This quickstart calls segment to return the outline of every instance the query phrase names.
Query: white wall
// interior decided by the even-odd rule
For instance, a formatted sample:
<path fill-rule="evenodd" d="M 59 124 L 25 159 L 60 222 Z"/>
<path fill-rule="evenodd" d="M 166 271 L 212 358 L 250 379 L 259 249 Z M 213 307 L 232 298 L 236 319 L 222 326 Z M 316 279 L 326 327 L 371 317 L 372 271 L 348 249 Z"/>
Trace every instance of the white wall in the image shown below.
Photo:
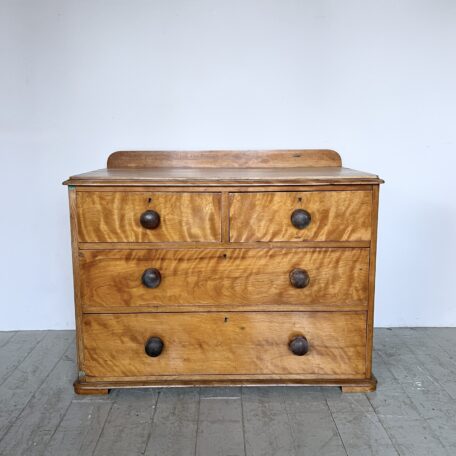
<path fill-rule="evenodd" d="M 456 2 L 451 0 L 313 0 L 163 1 L 143 0 L 106 1 L 0 0 L 0 215 L 1 260 L 0 265 L 0 329 L 67 328 L 74 327 L 69 228 L 66 189 L 59 184 L 67 175 L 102 167 L 109 152 L 120 149 L 333 148 L 341 153 L 346 166 L 379 173 L 387 182 L 381 191 L 376 324 L 380 326 L 427 325 L 456 325 L 455 273 L 456 197 L 454 187 L 456 124 Z"/>

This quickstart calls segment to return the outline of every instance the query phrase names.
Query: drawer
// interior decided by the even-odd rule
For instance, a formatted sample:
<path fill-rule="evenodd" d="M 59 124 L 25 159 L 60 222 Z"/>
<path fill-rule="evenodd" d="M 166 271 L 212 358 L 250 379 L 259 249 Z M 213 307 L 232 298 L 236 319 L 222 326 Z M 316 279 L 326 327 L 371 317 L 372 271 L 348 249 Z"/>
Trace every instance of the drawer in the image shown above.
<path fill-rule="evenodd" d="M 164 305 L 168 306 L 185 305 L 211 306 L 280 305 L 308 307 L 317 305 L 329 310 L 349 306 L 363 309 L 367 306 L 369 248 L 300 248 L 242 249 L 221 249 L 84 250 L 80 252 L 81 284 L 81 295 L 84 311 L 122 307 L 126 308 Z M 295 288 L 305 284 L 305 288 Z"/>
<path fill-rule="evenodd" d="M 305 376 L 360 378 L 365 377 L 366 361 L 366 314 L 362 312 L 225 312 L 207 313 L 96 314 L 83 316 L 84 370 L 87 376 L 104 377 L 138 377 L 194 374 L 283 374 L 297 374 Z M 161 354 L 155 357 L 147 356 L 145 347 L 150 338 L 160 339 L 164 345 Z M 303 337 L 307 340 L 308 352 L 303 356 L 294 355 L 289 347 L 290 341 L 303 341 Z"/>
<path fill-rule="evenodd" d="M 371 234 L 371 217 L 372 195 L 371 191 L 315 191 L 311 192 L 278 192 L 234 193 L 230 194 L 230 242 L 309 241 L 369 241 Z"/>
<path fill-rule="evenodd" d="M 77 213 L 79 242 L 182 242 L 191 241 L 220 242 L 221 238 L 220 193 L 182 193 L 160 192 L 102 192 L 82 191 L 77 193 Z"/>

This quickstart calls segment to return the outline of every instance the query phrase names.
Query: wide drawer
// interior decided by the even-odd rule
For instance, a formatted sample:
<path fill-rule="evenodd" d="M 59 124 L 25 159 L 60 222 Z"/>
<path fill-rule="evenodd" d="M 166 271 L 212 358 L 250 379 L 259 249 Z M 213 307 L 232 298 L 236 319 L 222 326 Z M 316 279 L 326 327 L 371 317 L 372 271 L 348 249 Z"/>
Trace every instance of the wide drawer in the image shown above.
<path fill-rule="evenodd" d="M 277 374 L 299 374 L 305 376 L 357 378 L 364 378 L 366 365 L 366 314 L 362 312 L 268 312 L 216 312 L 212 313 L 98 314 L 83 315 L 84 371 L 87 376 L 112 378 L 195 374 L 254 374 L 258 375 Z M 307 338 L 309 349 L 305 356 L 297 356 L 290 351 L 289 342 L 299 336 Z M 152 337 L 160 338 L 164 345 L 161 355 L 154 357 L 148 356 L 145 351 L 146 342 Z"/>
<path fill-rule="evenodd" d="M 371 236 L 371 215 L 372 195 L 371 191 L 311 191 L 307 192 L 278 192 L 234 193 L 230 194 L 230 242 L 311 241 L 369 241 Z"/>
<path fill-rule="evenodd" d="M 79 242 L 182 242 L 191 241 L 220 242 L 221 238 L 220 193 L 183 193 L 161 192 L 103 192 L 82 191 L 77 193 L 77 214 Z M 146 218 L 142 222 L 146 227 L 141 224 L 141 217 L 144 213 Z M 151 228 L 158 222 L 158 226 Z"/>
<path fill-rule="evenodd" d="M 80 251 L 81 295 L 84 311 L 121 307 L 127 308 L 163 305 L 169 306 L 182 305 L 214 306 L 227 305 L 231 307 L 247 305 L 283 305 L 301 307 L 320 305 L 330 310 L 349 306 L 363 308 L 367 305 L 368 293 L 369 248 L 304 248 L 234 249 L 214 249 L 86 250 Z M 306 278 L 308 283 L 304 288 L 295 288 L 303 285 Z"/>

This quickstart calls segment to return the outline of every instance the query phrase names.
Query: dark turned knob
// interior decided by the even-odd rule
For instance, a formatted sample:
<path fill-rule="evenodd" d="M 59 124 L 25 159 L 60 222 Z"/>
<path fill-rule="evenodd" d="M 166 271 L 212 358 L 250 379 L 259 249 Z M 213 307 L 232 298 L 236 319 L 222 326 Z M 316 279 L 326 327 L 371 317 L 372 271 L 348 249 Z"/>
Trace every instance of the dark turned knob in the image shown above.
<path fill-rule="evenodd" d="M 161 281 L 161 274 L 159 270 L 155 268 L 150 268 L 145 270 L 142 276 L 142 284 L 148 288 L 156 288 L 160 285 Z"/>
<path fill-rule="evenodd" d="M 296 337 L 292 339 L 289 343 L 289 348 L 290 350 L 294 355 L 301 356 L 305 355 L 308 352 L 309 348 L 309 344 L 307 339 L 303 336 L 296 336 Z"/>
<path fill-rule="evenodd" d="M 310 281 L 310 279 L 309 275 L 306 271 L 302 269 L 296 268 L 291 271 L 289 276 L 291 285 L 296 288 L 304 288 L 308 286 Z"/>
<path fill-rule="evenodd" d="M 155 357 L 159 356 L 162 352 L 164 345 L 163 341 L 158 337 L 150 337 L 147 341 L 145 345 L 145 351 L 147 355 L 151 357 Z"/>
<path fill-rule="evenodd" d="M 305 210 L 301 209 L 297 209 L 295 210 L 294 210 L 291 216 L 291 222 L 293 226 L 299 229 L 302 229 L 308 226 L 311 222 L 311 216 L 309 212 Z"/>
<path fill-rule="evenodd" d="M 148 210 L 141 214 L 140 219 L 140 223 L 144 228 L 149 229 L 154 229 L 158 227 L 160 223 L 160 217 L 159 213 L 153 210 Z"/>

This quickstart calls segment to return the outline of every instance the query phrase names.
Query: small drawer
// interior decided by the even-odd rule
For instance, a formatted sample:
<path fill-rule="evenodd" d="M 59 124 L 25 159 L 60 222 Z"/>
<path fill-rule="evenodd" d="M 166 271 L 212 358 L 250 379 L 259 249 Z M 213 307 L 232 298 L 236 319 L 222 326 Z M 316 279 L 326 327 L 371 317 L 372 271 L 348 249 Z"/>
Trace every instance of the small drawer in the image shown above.
<path fill-rule="evenodd" d="M 77 195 L 77 210 L 78 232 L 80 242 L 207 242 L 221 242 L 220 193 L 182 193 L 160 192 L 115 192 L 79 191 Z"/>
<path fill-rule="evenodd" d="M 284 241 L 369 241 L 371 236 L 371 217 L 372 195 L 371 191 L 310 191 L 306 192 L 276 192 L 236 193 L 230 194 L 230 242 L 261 242 Z"/>
<path fill-rule="evenodd" d="M 301 248 L 241 249 L 222 249 L 84 250 L 80 252 L 81 284 L 81 297 L 84 311 L 108 311 L 120 308 L 149 308 L 154 311 L 157 306 L 216 306 L 223 305 L 231 307 L 256 306 L 285 306 L 289 309 L 316 309 L 333 310 L 351 308 L 366 309 L 368 293 L 369 248 Z"/>
<path fill-rule="evenodd" d="M 366 314 L 362 312 L 321 313 L 317 312 L 214 312 L 210 313 L 96 314 L 83 316 L 84 370 L 88 377 L 151 377 L 171 375 L 205 374 L 210 375 L 294 374 L 311 377 L 364 378 L 366 368 Z"/>

